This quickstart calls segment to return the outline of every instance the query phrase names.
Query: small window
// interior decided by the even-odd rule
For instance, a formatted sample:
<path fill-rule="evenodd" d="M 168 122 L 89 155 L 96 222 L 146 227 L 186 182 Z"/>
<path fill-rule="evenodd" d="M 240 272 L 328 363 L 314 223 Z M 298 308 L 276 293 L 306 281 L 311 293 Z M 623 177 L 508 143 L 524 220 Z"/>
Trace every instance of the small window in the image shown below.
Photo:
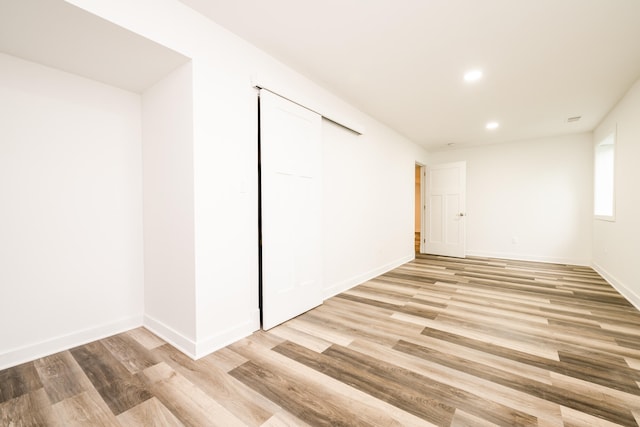
<path fill-rule="evenodd" d="M 616 131 L 615 129 L 595 144 L 595 151 L 594 180 L 594 214 L 597 219 L 615 221 L 615 199 L 614 184 L 615 154 Z"/>

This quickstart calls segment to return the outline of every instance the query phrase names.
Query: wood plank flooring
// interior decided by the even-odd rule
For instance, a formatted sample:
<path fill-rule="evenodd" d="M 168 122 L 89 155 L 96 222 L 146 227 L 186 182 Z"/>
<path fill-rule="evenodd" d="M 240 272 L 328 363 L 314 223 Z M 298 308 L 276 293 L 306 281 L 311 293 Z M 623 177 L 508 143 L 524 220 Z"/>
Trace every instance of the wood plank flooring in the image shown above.
<path fill-rule="evenodd" d="M 326 301 L 323 305 L 269 331 L 257 333 L 195 362 L 143 328 L 134 330 L 27 363 L 0 372 L 0 426 L 374 426 L 637 426 L 640 416 L 640 313 L 590 268 L 572 266 L 476 258 L 458 259 L 420 255 L 413 261 Z"/>

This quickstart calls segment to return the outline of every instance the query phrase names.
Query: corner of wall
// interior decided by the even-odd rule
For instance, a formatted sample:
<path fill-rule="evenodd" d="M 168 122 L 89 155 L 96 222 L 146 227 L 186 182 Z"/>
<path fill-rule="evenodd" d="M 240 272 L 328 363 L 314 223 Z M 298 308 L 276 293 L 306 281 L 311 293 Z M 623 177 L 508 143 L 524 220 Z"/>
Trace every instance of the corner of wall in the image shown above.
<path fill-rule="evenodd" d="M 142 326 L 143 326 L 156 335 L 193 359 L 196 359 L 196 342 L 160 321 L 146 314 L 145 314 Z"/>
<path fill-rule="evenodd" d="M 144 316 L 143 326 L 174 347 L 194 360 L 204 357 L 230 344 L 248 336 L 260 328 L 260 314 L 259 310 L 255 310 L 247 321 L 215 335 L 201 339 L 193 340 L 156 319 L 148 315 Z"/>
<path fill-rule="evenodd" d="M 224 347 L 250 335 L 254 332 L 260 329 L 260 311 L 257 309 L 250 314 L 249 319 L 245 322 L 228 329 L 215 334 L 215 335 L 200 339 L 195 344 L 195 355 L 194 359 L 199 359 L 208 355 Z"/>

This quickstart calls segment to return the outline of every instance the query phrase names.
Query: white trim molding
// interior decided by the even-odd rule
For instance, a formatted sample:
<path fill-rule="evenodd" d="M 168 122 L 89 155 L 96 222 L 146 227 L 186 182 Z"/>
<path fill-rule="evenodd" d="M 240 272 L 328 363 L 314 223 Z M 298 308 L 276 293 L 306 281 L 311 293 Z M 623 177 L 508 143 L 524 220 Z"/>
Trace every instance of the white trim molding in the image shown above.
<path fill-rule="evenodd" d="M 331 285 L 323 290 L 323 298 L 327 299 L 376 277 L 394 269 L 406 263 L 415 259 L 415 254 L 411 256 L 407 256 L 382 266 L 350 278 Z"/>
<path fill-rule="evenodd" d="M 249 319 L 241 324 L 235 326 L 215 335 L 203 339 L 199 339 L 196 343 L 195 360 L 206 356 L 224 347 L 250 335 L 254 332 L 260 329 L 260 310 L 255 310 L 251 315 Z"/>
<path fill-rule="evenodd" d="M 145 314 L 143 326 L 156 335 L 192 359 L 197 360 L 241 339 L 246 337 L 260 328 L 260 314 L 259 310 L 255 310 L 247 321 L 220 333 L 203 339 L 198 339 L 194 340 L 185 336 L 181 333 L 159 321 Z"/>
<path fill-rule="evenodd" d="M 490 252 L 467 250 L 466 256 L 487 258 L 508 259 L 506 260 L 525 261 L 571 265 L 591 267 L 591 262 L 588 260 L 541 256 L 537 255 L 529 255 L 504 252 Z"/>
<path fill-rule="evenodd" d="M 173 346 L 180 351 L 195 360 L 196 348 L 196 342 L 158 320 L 146 314 L 144 318 L 143 326 L 156 335 Z"/>
<path fill-rule="evenodd" d="M 640 296 L 623 283 L 610 273 L 599 265 L 596 262 L 592 263 L 592 268 L 599 274 L 615 289 L 637 309 L 640 310 Z"/>
<path fill-rule="evenodd" d="M 143 322 L 142 315 L 123 318 L 113 322 L 107 323 L 76 331 L 63 335 L 18 348 L 10 350 L 4 353 L 0 354 L 0 370 L 31 361 L 98 340 L 114 335 L 142 326 Z"/>

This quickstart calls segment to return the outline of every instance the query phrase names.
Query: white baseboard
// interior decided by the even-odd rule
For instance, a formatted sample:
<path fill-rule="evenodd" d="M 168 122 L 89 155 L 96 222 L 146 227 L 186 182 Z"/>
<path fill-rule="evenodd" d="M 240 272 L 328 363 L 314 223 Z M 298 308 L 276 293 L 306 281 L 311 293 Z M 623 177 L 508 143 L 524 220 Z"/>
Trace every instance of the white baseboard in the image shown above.
<path fill-rule="evenodd" d="M 582 259 L 551 257 L 535 255 L 530 255 L 515 253 L 503 252 L 466 251 L 466 255 L 471 256 L 487 258 L 494 258 L 521 261 L 527 261 L 570 265 L 585 266 L 591 266 L 590 260 Z"/>
<path fill-rule="evenodd" d="M 260 314 L 259 310 L 255 310 L 247 321 L 205 339 L 195 340 L 188 338 L 174 329 L 148 315 L 144 316 L 144 326 L 159 337 L 173 346 L 180 351 L 194 360 L 201 358 L 216 351 L 251 334 L 260 328 Z"/>
<path fill-rule="evenodd" d="M 103 324 L 80 330 L 15 349 L 10 350 L 4 353 L 0 354 L 0 370 L 27 362 L 56 353 L 63 351 L 120 333 L 142 326 L 143 322 L 142 315 L 124 318 L 113 322 Z"/>
<path fill-rule="evenodd" d="M 148 315 L 144 316 L 143 326 L 156 335 L 173 346 L 180 351 L 193 359 L 196 359 L 196 341 L 186 337 L 181 333 L 172 328 L 160 321 Z"/>
<path fill-rule="evenodd" d="M 245 322 L 209 337 L 198 341 L 196 345 L 195 359 L 199 359 L 241 339 L 247 337 L 260 328 L 260 310 L 255 310 L 250 316 L 250 318 Z"/>
<path fill-rule="evenodd" d="M 637 309 L 640 310 L 640 296 L 610 273 L 599 265 L 596 262 L 592 263 L 592 268 L 597 272 L 613 287 L 626 299 Z"/>
<path fill-rule="evenodd" d="M 327 299 L 358 285 L 372 279 L 414 259 L 416 255 L 411 255 L 399 259 L 385 265 L 355 276 L 332 285 L 324 289 L 322 298 Z"/>

